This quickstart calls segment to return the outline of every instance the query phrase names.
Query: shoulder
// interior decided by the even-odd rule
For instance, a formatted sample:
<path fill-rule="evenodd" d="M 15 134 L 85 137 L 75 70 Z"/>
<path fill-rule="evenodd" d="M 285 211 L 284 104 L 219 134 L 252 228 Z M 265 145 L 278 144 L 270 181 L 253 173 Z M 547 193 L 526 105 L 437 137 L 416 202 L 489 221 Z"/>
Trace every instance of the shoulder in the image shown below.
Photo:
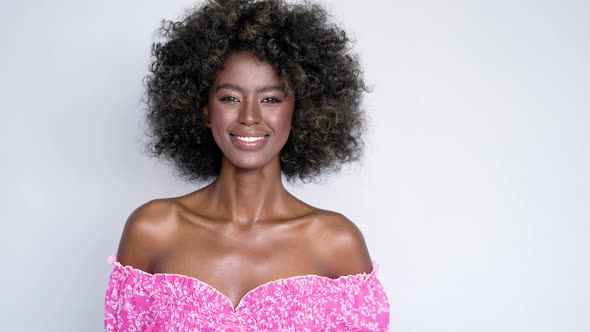
<path fill-rule="evenodd" d="M 117 260 L 123 265 L 130 265 L 136 268 L 149 272 L 153 262 L 158 255 L 169 243 L 176 225 L 178 206 L 174 199 L 170 198 L 164 199 L 155 199 L 144 204 L 135 209 L 130 215 L 127 220 L 122 234 L 117 253 Z"/>
<path fill-rule="evenodd" d="M 310 232 L 313 242 L 314 248 L 321 260 L 322 265 L 326 267 L 332 277 L 362 273 L 368 273 L 372 271 L 372 263 L 363 234 L 360 230 L 353 222 L 343 215 L 336 212 L 324 210 L 318 210 L 314 215 L 311 225 Z"/>

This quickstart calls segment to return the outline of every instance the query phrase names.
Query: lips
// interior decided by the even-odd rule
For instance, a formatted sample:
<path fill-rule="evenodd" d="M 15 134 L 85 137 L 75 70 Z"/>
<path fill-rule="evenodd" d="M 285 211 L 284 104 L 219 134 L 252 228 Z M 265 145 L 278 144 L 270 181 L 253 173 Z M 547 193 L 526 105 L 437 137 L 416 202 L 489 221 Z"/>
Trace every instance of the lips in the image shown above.
<path fill-rule="evenodd" d="M 239 131 L 230 133 L 230 137 L 233 144 L 240 149 L 247 150 L 257 150 L 261 148 L 265 144 L 268 139 L 270 135 L 264 132 L 260 131 Z"/>

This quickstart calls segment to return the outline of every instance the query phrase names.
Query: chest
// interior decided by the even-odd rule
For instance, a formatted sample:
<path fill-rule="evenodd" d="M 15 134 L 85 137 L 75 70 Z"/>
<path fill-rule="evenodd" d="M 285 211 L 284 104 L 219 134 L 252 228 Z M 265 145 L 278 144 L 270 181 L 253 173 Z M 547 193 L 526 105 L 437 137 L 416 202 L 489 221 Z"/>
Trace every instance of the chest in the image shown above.
<path fill-rule="evenodd" d="M 328 272 L 323 267 L 313 248 L 314 244 L 308 239 L 295 232 L 283 232 L 279 230 L 263 230 L 259 232 L 218 232 L 186 232 L 179 234 L 178 239 L 155 263 L 153 273 L 173 273 L 193 277 L 210 286 L 229 299 L 235 308 L 246 294 L 259 286 L 275 280 L 304 275 L 316 275 L 325 276 Z"/>

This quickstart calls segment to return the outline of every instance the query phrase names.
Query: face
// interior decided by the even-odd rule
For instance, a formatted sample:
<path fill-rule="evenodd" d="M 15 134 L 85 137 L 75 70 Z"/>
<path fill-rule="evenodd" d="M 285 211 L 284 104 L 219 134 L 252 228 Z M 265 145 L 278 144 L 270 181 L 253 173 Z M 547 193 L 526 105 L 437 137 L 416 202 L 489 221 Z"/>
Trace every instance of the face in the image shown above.
<path fill-rule="evenodd" d="M 214 139 L 223 153 L 223 163 L 229 163 L 241 169 L 257 169 L 273 163 L 280 167 L 279 158 L 280 151 L 287 141 L 291 128 L 294 105 L 294 97 L 284 91 L 282 81 L 272 66 L 258 58 L 251 52 L 242 51 L 231 54 L 226 60 L 223 67 L 218 73 L 209 92 L 208 104 L 203 110 L 206 124 L 210 126 Z"/>

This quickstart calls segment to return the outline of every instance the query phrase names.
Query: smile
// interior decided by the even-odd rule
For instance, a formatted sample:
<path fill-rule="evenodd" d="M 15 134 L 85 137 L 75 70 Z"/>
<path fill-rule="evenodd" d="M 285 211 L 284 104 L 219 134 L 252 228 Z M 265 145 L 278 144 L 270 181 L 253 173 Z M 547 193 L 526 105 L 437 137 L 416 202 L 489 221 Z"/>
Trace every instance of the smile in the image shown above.
<path fill-rule="evenodd" d="M 255 137 L 237 136 L 233 136 L 237 139 L 246 142 L 253 142 L 258 141 L 264 139 L 264 136 Z"/>

